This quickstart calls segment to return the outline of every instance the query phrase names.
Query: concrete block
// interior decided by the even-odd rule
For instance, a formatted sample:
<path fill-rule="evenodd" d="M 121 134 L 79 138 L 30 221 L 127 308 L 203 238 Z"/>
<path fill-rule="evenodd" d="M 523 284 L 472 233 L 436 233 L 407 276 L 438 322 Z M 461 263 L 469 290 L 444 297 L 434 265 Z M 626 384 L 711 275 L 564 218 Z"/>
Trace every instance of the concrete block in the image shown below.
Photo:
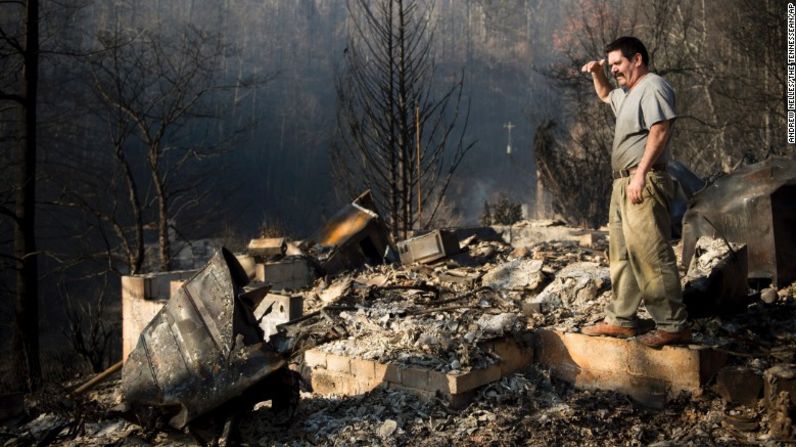
<path fill-rule="evenodd" d="M 487 384 L 498 380 L 502 377 L 500 365 L 495 364 L 483 369 L 472 370 L 469 372 L 461 374 L 448 374 L 448 389 L 450 394 L 461 394 Z"/>
<path fill-rule="evenodd" d="M 399 366 L 392 364 L 385 364 L 377 362 L 374 362 L 374 377 L 376 380 L 380 380 L 384 382 L 397 383 L 401 383 L 401 369 Z"/>
<path fill-rule="evenodd" d="M 171 280 L 170 283 L 170 287 L 169 298 L 173 296 L 177 293 L 184 283 L 186 281 L 182 280 Z"/>
<path fill-rule="evenodd" d="M 264 316 L 282 322 L 287 322 L 299 318 L 303 316 L 303 297 L 299 296 L 292 296 L 267 293 L 254 310 L 254 318 L 261 319 L 270 306 L 270 312 Z"/>
<path fill-rule="evenodd" d="M 309 367 L 319 367 L 326 368 L 326 361 L 327 353 L 319 350 L 311 349 L 304 352 L 304 364 Z"/>
<path fill-rule="evenodd" d="M 278 332 L 276 326 L 293 320 L 299 318 L 303 315 L 303 298 L 300 296 L 289 296 L 269 293 L 265 295 L 257 306 L 254 311 L 255 318 L 260 321 L 260 327 L 263 331 L 266 338 Z"/>
<path fill-rule="evenodd" d="M 796 364 L 780 364 L 772 367 L 765 371 L 764 376 L 764 396 L 767 407 L 772 407 L 775 403 L 781 392 L 789 392 L 790 406 L 796 406 Z"/>
<path fill-rule="evenodd" d="M 756 403 L 761 396 L 763 388 L 763 380 L 761 376 L 749 368 L 733 366 L 729 366 L 719 370 L 714 388 L 717 394 L 721 396 L 723 400 L 729 403 L 734 404 L 752 405 Z"/>
<path fill-rule="evenodd" d="M 146 298 L 146 285 L 147 279 L 141 276 L 124 276 L 121 278 L 122 288 L 121 294 L 122 306 L 122 357 L 124 361 L 136 346 L 141 332 L 149 323 L 165 304 L 166 300 L 155 300 Z"/>
<path fill-rule="evenodd" d="M 321 395 L 331 395 L 352 396 L 366 393 L 380 386 L 382 382 L 371 380 L 363 380 L 351 374 L 330 371 L 322 368 L 312 368 L 310 372 L 309 377 L 305 377 L 312 387 L 314 393 Z"/>
<path fill-rule="evenodd" d="M 253 256 L 246 254 L 236 254 L 235 256 L 237 260 L 246 273 L 249 279 L 254 279 L 256 274 L 256 262 Z"/>
<path fill-rule="evenodd" d="M 367 380 L 372 381 L 377 379 L 375 372 L 375 366 L 376 362 L 370 360 L 354 358 L 351 358 L 350 363 L 350 371 L 352 375 L 362 380 Z M 380 380 L 382 379 L 378 378 Z"/>
<path fill-rule="evenodd" d="M 198 272 L 195 270 L 183 270 L 176 271 L 153 273 L 134 276 L 143 279 L 144 294 L 143 299 L 157 299 L 161 300 L 168 299 L 171 294 L 171 285 L 172 281 L 185 281 Z"/>
<path fill-rule="evenodd" d="M 305 258 L 299 257 L 294 257 L 276 261 L 269 261 L 257 264 L 255 278 L 271 286 L 272 290 L 297 289 L 301 289 L 308 288 L 312 286 L 316 277 L 315 272 L 309 261 Z"/>
<path fill-rule="evenodd" d="M 327 354 L 326 363 L 326 369 L 331 372 L 350 373 L 351 371 L 350 367 L 351 359 L 349 357 L 332 354 Z"/>
<path fill-rule="evenodd" d="M 409 388 L 428 391 L 429 389 L 429 369 L 413 368 L 402 368 L 401 373 L 401 384 Z"/>
<path fill-rule="evenodd" d="M 714 350 L 688 347 L 667 346 L 657 350 L 645 346 L 635 341 L 606 337 L 592 337 L 580 334 L 566 333 L 544 329 L 535 330 L 536 343 L 534 349 L 537 361 L 550 368 L 554 376 L 572 383 L 579 388 L 596 388 L 618 391 L 643 400 L 648 399 L 657 401 L 662 392 L 668 397 L 684 391 L 697 395 L 701 394 L 703 386 L 726 362 L 726 354 Z"/>
<path fill-rule="evenodd" d="M 503 339 L 499 339 L 486 342 L 481 347 L 496 354 L 501 359 L 499 363 L 501 371 L 501 375 L 505 376 L 524 369 L 532 363 L 534 359 L 534 350 L 529 340 L 528 343 L 508 338 Z"/>
<path fill-rule="evenodd" d="M 454 232 L 443 230 L 435 230 L 427 234 L 402 241 L 397 243 L 397 248 L 402 264 L 421 263 L 428 263 L 458 253 L 460 250 L 458 240 Z"/>
<path fill-rule="evenodd" d="M 286 239 L 284 238 L 257 238 L 251 240 L 248 245 L 247 249 L 250 254 L 254 256 L 266 258 L 280 256 L 285 254 L 287 246 Z"/>
<path fill-rule="evenodd" d="M 357 384 L 349 374 L 337 373 L 323 369 L 315 368 L 312 372 L 310 383 L 315 394 L 324 395 L 353 395 L 358 394 Z"/>

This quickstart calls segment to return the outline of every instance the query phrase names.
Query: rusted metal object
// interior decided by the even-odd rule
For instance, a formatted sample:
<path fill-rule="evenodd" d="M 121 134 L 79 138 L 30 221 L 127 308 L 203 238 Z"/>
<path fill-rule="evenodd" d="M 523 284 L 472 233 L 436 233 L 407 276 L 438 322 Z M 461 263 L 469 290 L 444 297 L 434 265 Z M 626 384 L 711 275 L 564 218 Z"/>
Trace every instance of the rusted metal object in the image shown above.
<path fill-rule="evenodd" d="M 382 264 L 387 248 L 391 246 L 386 225 L 379 215 L 369 189 L 355 199 L 352 203 L 347 205 L 321 227 L 311 239 L 317 246 L 326 251 L 321 260 L 323 270 L 327 273 L 336 273 L 344 270 L 357 268 L 367 264 Z"/>
<path fill-rule="evenodd" d="M 421 263 L 429 263 L 460 252 L 458 237 L 453 232 L 444 230 L 435 230 L 426 234 L 405 240 L 397 243 L 397 247 L 401 262 L 404 265 L 416 262 Z"/>
<path fill-rule="evenodd" d="M 789 284 L 796 279 L 796 258 L 792 255 L 796 249 L 796 196 L 796 160 L 773 157 L 762 162 L 743 167 L 729 175 L 722 177 L 695 194 L 683 220 L 684 264 L 688 265 L 694 253 L 696 241 L 703 235 L 723 238 L 733 242 L 745 243 L 748 248 L 748 279 L 761 280 L 780 286 Z"/>
<path fill-rule="evenodd" d="M 246 273 L 230 252 L 222 248 L 207 265 L 186 282 L 142 332 L 137 345 L 127 360 L 122 371 L 122 388 L 126 402 L 134 406 L 172 407 L 177 411 L 169 423 L 176 428 L 183 428 L 194 419 L 238 396 L 286 364 L 285 359 L 269 345 L 262 341 L 262 334 L 250 308 L 239 296 L 248 279 Z"/>

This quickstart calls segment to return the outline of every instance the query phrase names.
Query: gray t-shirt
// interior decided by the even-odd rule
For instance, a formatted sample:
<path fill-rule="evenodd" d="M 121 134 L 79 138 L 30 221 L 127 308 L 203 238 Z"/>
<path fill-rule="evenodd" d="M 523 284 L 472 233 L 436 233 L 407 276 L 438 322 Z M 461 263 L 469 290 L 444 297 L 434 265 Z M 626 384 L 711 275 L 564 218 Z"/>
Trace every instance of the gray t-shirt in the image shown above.
<path fill-rule="evenodd" d="M 616 118 L 616 124 L 612 152 L 612 170 L 619 170 L 632 168 L 639 164 L 643 155 L 650 127 L 656 123 L 676 118 L 675 99 L 674 91 L 670 84 L 663 78 L 653 73 L 648 73 L 629 91 L 624 88 L 613 89 L 610 93 L 610 103 Z M 667 141 L 667 145 L 654 164 L 666 163 L 670 158 Z"/>

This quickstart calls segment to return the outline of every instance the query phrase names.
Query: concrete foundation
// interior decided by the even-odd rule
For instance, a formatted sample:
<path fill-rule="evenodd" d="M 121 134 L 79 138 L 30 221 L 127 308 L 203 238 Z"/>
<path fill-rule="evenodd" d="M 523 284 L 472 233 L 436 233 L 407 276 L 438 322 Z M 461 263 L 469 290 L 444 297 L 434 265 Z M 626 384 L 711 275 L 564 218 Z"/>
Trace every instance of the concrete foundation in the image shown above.
<path fill-rule="evenodd" d="M 572 383 L 579 388 L 612 390 L 626 394 L 640 402 L 655 407 L 662 406 L 665 401 L 682 391 L 697 395 L 701 394 L 703 385 L 716 374 L 726 361 L 726 354 L 711 349 L 687 346 L 666 346 L 661 349 L 652 349 L 633 340 L 605 337 L 593 337 L 575 333 L 566 333 L 544 329 L 534 331 L 536 361 L 551 369 L 553 376 Z"/>
<path fill-rule="evenodd" d="M 486 368 L 459 374 L 445 373 L 423 368 L 380 363 L 375 361 L 348 357 L 324 352 L 317 349 L 305 351 L 302 375 L 311 383 L 315 394 L 351 396 L 368 392 L 380 386 L 406 390 L 425 397 L 441 396 L 450 402 L 453 407 L 463 406 L 469 401 L 476 389 L 526 367 L 533 361 L 533 348 L 522 344 L 512 339 L 501 339 L 486 343 L 484 347 L 499 356 L 501 360 L 497 363 Z"/>
<path fill-rule="evenodd" d="M 169 298 L 174 285 L 180 284 L 197 272 L 192 271 L 179 271 L 131 276 L 123 276 L 121 281 L 122 287 L 122 360 L 126 359 L 128 355 L 136 346 L 140 333 L 159 311 Z"/>

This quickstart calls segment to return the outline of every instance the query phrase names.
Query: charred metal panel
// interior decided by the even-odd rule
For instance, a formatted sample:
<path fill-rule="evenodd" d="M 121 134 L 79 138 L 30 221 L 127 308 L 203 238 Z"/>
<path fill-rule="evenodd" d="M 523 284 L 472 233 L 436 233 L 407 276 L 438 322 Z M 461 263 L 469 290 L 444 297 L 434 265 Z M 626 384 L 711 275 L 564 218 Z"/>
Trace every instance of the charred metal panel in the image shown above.
<path fill-rule="evenodd" d="M 326 273 L 335 273 L 348 269 L 358 268 L 366 264 L 382 264 L 387 247 L 391 245 L 386 226 L 378 213 L 370 192 L 367 191 L 354 200 L 351 204 L 347 205 L 321 227 L 311 239 L 322 249 L 328 251 L 321 259 L 322 267 Z"/>
<path fill-rule="evenodd" d="M 414 262 L 427 263 L 455 254 L 459 252 L 459 242 L 454 233 L 449 231 L 441 230 L 435 230 L 426 234 L 402 241 L 397 244 L 398 251 L 402 264 L 410 264 Z"/>
<path fill-rule="evenodd" d="M 770 280 L 772 284 L 782 286 L 796 280 L 796 271 L 792 254 L 796 249 L 793 231 L 796 226 L 796 160 L 781 158 L 770 158 L 762 162 L 743 167 L 733 173 L 718 179 L 695 195 L 683 220 L 684 262 L 687 266 L 693 256 L 696 241 L 701 236 L 723 237 L 732 242 L 746 243 L 748 250 L 748 278 Z"/>
<path fill-rule="evenodd" d="M 262 342 L 262 334 L 250 309 L 237 297 L 248 280 L 245 272 L 231 253 L 223 248 L 207 265 L 185 283 L 143 331 L 136 347 L 127 359 L 122 372 L 122 386 L 125 399 L 129 404 L 172 407 L 178 410 L 170 422 L 175 428 L 182 428 L 193 419 L 240 395 L 247 389 L 286 364 L 285 360 L 268 345 Z"/>

